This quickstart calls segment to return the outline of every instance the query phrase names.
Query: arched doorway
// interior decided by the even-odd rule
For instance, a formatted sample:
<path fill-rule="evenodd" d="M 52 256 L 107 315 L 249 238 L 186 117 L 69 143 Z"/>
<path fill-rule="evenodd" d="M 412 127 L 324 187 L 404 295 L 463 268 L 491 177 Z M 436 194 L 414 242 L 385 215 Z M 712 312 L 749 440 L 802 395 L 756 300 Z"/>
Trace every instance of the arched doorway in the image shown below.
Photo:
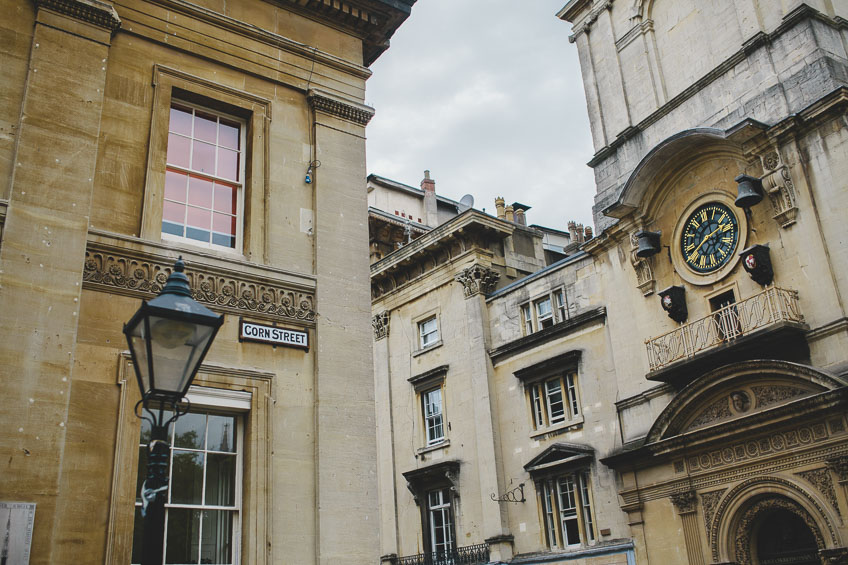
<path fill-rule="evenodd" d="M 806 510 L 793 500 L 779 496 L 770 496 L 753 501 L 742 513 L 737 524 L 735 540 L 736 558 L 741 565 L 817 565 L 821 562 L 817 552 L 825 547 L 824 539 L 815 522 Z"/>

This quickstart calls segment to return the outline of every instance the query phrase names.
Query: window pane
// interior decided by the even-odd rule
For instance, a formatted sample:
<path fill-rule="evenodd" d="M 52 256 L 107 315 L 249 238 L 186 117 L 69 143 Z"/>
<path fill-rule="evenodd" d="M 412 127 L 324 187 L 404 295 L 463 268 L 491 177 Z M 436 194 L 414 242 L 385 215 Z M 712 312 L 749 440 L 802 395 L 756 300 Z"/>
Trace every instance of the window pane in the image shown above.
<path fill-rule="evenodd" d="M 236 218 L 233 216 L 215 213 L 213 216 L 213 230 L 220 234 L 232 236 L 236 235 Z"/>
<path fill-rule="evenodd" d="M 549 421 L 553 423 L 561 421 L 565 418 L 564 406 L 561 387 L 559 378 L 545 382 L 547 398 Z"/>
<path fill-rule="evenodd" d="M 219 128 L 219 137 L 218 142 L 221 146 L 237 150 L 240 149 L 239 144 L 239 124 L 236 122 L 231 122 L 221 118 Z"/>
<path fill-rule="evenodd" d="M 211 415 L 208 416 L 208 431 L 207 450 L 213 451 L 235 452 L 237 447 L 235 440 L 235 418 L 231 416 Z"/>
<path fill-rule="evenodd" d="M 237 191 L 235 187 L 228 185 L 219 183 L 215 183 L 214 196 L 214 209 L 219 212 L 230 214 L 235 214 L 237 205 Z"/>
<path fill-rule="evenodd" d="M 201 549 L 201 564 L 228 565 L 232 564 L 232 548 L 231 544 L 233 524 L 233 512 L 222 510 L 209 510 L 203 512 L 203 523 Z"/>
<path fill-rule="evenodd" d="M 215 143 L 217 136 L 217 118 L 215 115 L 199 110 L 195 111 L 194 133 L 194 137 L 208 142 Z"/>
<path fill-rule="evenodd" d="M 235 248 L 236 244 L 236 239 L 234 236 L 224 235 L 217 233 L 212 233 L 212 237 L 211 239 L 212 243 L 218 246 L 226 247 L 231 248 Z"/>
<path fill-rule="evenodd" d="M 168 511 L 166 542 L 166 564 L 179 564 L 198 563 L 199 551 L 200 521 L 200 511 L 191 509 L 171 508 Z"/>
<path fill-rule="evenodd" d="M 204 453 L 183 451 L 174 449 L 173 454 L 172 469 L 170 487 L 171 502 L 175 504 L 202 504 L 203 472 Z"/>
<path fill-rule="evenodd" d="M 189 226 L 208 231 L 211 226 L 211 212 L 208 210 L 189 206 L 187 210 L 187 220 L 186 222 Z"/>
<path fill-rule="evenodd" d="M 193 145 L 192 158 L 191 166 L 193 170 L 211 175 L 215 173 L 215 146 L 207 143 L 195 141 Z"/>
<path fill-rule="evenodd" d="M 182 202 L 186 202 L 186 188 L 188 175 L 172 170 L 166 170 L 165 189 L 164 194 L 166 199 Z"/>
<path fill-rule="evenodd" d="M 149 448 L 145 445 L 139 447 L 138 471 L 137 474 L 136 497 L 136 501 L 141 502 L 141 488 L 147 476 L 147 470 L 148 454 Z"/>
<path fill-rule="evenodd" d="M 551 303 L 550 298 L 546 298 L 536 304 L 537 308 L 537 312 L 539 317 L 545 317 L 551 315 Z"/>
<path fill-rule="evenodd" d="M 205 504 L 209 506 L 233 506 L 235 501 L 235 484 L 236 468 L 235 455 L 210 453 L 207 457 L 206 495 Z"/>
<path fill-rule="evenodd" d="M 239 166 L 239 155 L 237 152 L 222 148 L 218 148 L 218 166 L 217 175 L 226 179 L 237 181 L 239 180 L 238 170 Z"/>
<path fill-rule="evenodd" d="M 163 202 L 163 220 L 178 224 L 184 224 L 185 220 L 185 205 L 178 203 L 167 201 Z"/>
<path fill-rule="evenodd" d="M 207 208 L 212 208 L 213 187 L 213 183 L 205 179 L 199 177 L 191 176 L 189 182 L 188 203 L 192 205 Z"/>
<path fill-rule="evenodd" d="M 191 130 L 192 110 L 189 108 L 177 106 L 176 105 L 171 107 L 169 125 L 169 131 L 183 134 L 187 136 L 191 136 Z"/>
<path fill-rule="evenodd" d="M 188 168 L 190 164 L 189 158 L 191 145 L 191 140 L 172 133 L 168 137 L 167 160 L 167 164 Z"/>
<path fill-rule="evenodd" d="M 190 413 L 182 416 L 174 423 L 175 438 L 174 439 L 174 446 L 195 449 L 203 449 L 204 446 L 206 414 Z"/>

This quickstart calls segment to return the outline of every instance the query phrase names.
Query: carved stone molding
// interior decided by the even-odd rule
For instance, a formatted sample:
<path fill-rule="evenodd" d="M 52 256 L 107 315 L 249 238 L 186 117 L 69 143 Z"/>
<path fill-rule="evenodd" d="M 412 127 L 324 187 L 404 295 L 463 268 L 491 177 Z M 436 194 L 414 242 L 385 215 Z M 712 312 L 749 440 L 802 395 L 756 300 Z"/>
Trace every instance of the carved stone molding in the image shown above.
<path fill-rule="evenodd" d="M 819 555 L 822 565 L 843 565 L 848 562 L 848 547 L 825 549 L 819 551 Z"/>
<path fill-rule="evenodd" d="M 836 493 L 834 487 L 830 474 L 827 468 L 819 468 L 795 474 L 804 479 L 816 488 L 824 497 L 837 513 L 841 515 L 837 501 Z"/>
<path fill-rule="evenodd" d="M 389 335 L 389 325 L 390 317 L 388 312 L 383 312 L 372 317 L 372 326 L 375 336 L 375 340 L 383 339 Z"/>
<path fill-rule="evenodd" d="M 701 494 L 701 501 L 705 523 L 705 527 L 708 539 L 709 539 L 713 518 L 718 507 L 719 502 L 727 489 L 722 489 Z"/>
<path fill-rule="evenodd" d="M 651 265 L 648 258 L 641 258 L 636 255 L 638 245 L 638 241 L 636 237 L 636 233 L 642 230 L 638 230 L 630 234 L 630 242 L 631 246 L 630 255 L 630 260 L 637 277 L 637 288 L 642 292 L 644 296 L 648 296 L 654 293 L 655 289 L 655 280 Z"/>
<path fill-rule="evenodd" d="M 490 293 L 494 288 L 501 275 L 491 268 L 482 266 L 483 265 L 475 264 L 464 269 L 455 275 L 455 280 L 459 282 L 463 285 L 465 297 L 469 298 L 479 293 L 486 294 Z"/>
<path fill-rule="evenodd" d="M 190 264 L 186 273 L 189 279 L 194 299 L 216 310 L 267 320 L 311 325 L 315 321 L 314 292 L 288 287 L 281 281 L 272 281 L 265 277 Z M 171 272 L 173 262 L 165 258 L 126 253 L 119 249 L 106 250 L 93 248 L 90 243 L 86 253 L 83 275 L 83 288 L 148 299 L 159 293 Z"/>
<path fill-rule="evenodd" d="M 687 491 L 683 492 L 675 493 L 670 496 L 672 503 L 679 514 L 683 514 L 695 512 L 697 504 L 697 497 L 695 491 Z"/>
<path fill-rule="evenodd" d="M 741 565 L 748 565 L 752 563 L 751 548 L 754 523 L 762 516 L 780 509 L 788 511 L 802 519 L 814 535 L 819 551 L 825 547 L 825 540 L 815 520 L 801 505 L 789 499 L 781 497 L 773 497 L 760 500 L 751 505 L 744 513 L 739 521 L 735 531 L 734 542 L 736 554 L 736 561 Z"/>
<path fill-rule="evenodd" d="M 606 0 L 599 3 L 593 7 L 587 17 L 579 24 L 573 28 L 573 32 L 569 37 L 569 42 L 574 43 L 579 35 L 583 33 L 589 33 L 592 26 L 597 20 L 598 16 L 604 11 L 612 7 L 612 0 Z"/>
<path fill-rule="evenodd" d="M 113 33 L 121 27 L 121 21 L 115 8 L 109 3 L 96 0 L 35 0 L 37 7 L 47 9 L 79 20 L 92 25 L 106 29 Z"/>
<path fill-rule="evenodd" d="M 309 91 L 308 98 L 310 106 L 313 110 L 322 112 L 362 126 L 366 126 L 375 113 L 373 108 L 351 101 L 343 100 L 323 91 L 313 89 Z"/>
<path fill-rule="evenodd" d="M 786 228 L 795 223 L 798 209 L 796 202 L 795 189 L 788 167 L 783 163 L 777 150 L 772 149 L 760 156 L 764 172 L 762 179 L 763 189 L 768 196 L 774 212 L 773 217 L 782 228 Z"/>
<path fill-rule="evenodd" d="M 841 456 L 839 457 L 831 458 L 826 461 L 828 468 L 835 473 L 840 483 L 844 482 L 848 482 L 848 456 Z"/>

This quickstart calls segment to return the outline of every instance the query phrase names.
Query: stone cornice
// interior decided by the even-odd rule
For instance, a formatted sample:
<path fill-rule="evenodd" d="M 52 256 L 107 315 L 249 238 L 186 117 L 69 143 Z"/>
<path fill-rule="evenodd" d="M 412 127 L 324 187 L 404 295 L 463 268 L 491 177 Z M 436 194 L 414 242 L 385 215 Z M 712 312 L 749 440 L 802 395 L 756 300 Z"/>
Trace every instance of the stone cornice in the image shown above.
<path fill-rule="evenodd" d="M 285 276 L 283 272 L 237 261 L 210 261 L 183 251 L 186 258 L 188 276 L 194 299 L 216 311 L 275 322 L 311 326 L 315 321 L 315 285 L 295 283 L 292 276 Z M 160 292 L 172 269 L 175 252 L 146 245 L 127 245 L 119 240 L 88 237 L 82 288 L 148 300 Z M 302 282 L 309 283 L 308 279 L 302 277 Z"/>
<path fill-rule="evenodd" d="M 308 96 L 310 106 L 317 112 L 322 112 L 359 125 L 366 126 L 375 113 L 373 108 L 353 101 L 343 99 L 321 90 L 315 89 L 310 89 Z"/>
<path fill-rule="evenodd" d="M 40 9 L 45 9 L 77 19 L 84 22 L 107 30 L 114 34 L 121 26 L 121 21 L 116 10 L 110 3 L 97 0 L 35 0 L 36 6 Z"/>

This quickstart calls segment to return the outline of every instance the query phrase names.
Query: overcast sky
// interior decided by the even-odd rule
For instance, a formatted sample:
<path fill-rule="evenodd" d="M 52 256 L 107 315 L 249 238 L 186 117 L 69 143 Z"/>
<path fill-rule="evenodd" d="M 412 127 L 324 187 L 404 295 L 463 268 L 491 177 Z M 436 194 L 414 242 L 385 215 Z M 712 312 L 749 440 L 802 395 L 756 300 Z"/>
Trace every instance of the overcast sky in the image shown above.
<path fill-rule="evenodd" d="M 584 164 L 593 156 L 576 46 L 568 42 L 571 24 L 554 17 L 566 0 L 417 0 L 408 19 L 393 36 L 390 47 L 371 67 L 374 74 L 367 82 L 366 102 L 377 110 L 367 129 L 368 172 L 418 187 L 425 169 L 430 169 L 438 194 L 457 200 L 467 193 L 474 195 L 476 208 L 494 213 L 494 197 L 503 196 L 508 204 L 517 201 L 533 207 L 527 214 L 528 222 L 565 230 L 569 219 L 590 225 L 594 188 L 592 170 Z"/>

